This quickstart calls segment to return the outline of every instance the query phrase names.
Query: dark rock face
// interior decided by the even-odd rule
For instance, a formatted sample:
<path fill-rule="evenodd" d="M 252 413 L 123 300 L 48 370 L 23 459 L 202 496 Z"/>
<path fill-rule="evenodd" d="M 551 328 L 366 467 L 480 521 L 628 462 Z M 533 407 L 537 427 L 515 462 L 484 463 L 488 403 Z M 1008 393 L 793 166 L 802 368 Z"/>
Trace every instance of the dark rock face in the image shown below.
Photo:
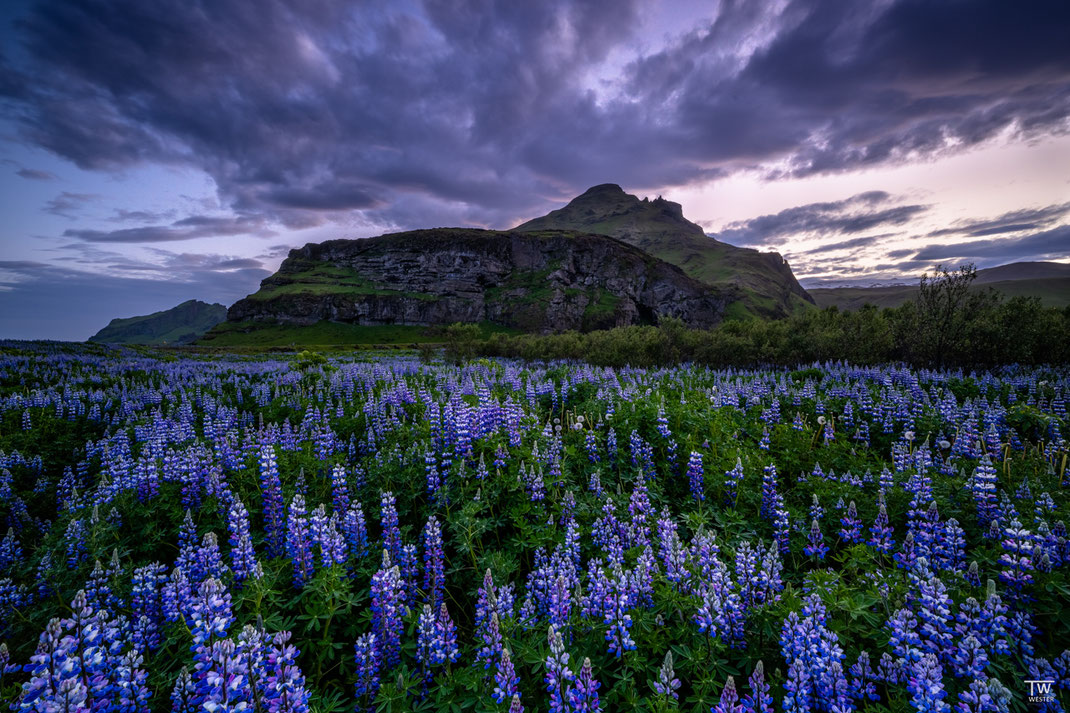
<path fill-rule="evenodd" d="M 293 250 L 275 275 L 263 281 L 260 291 L 234 304 L 227 313 L 229 321 L 268 321 L 304 325 L 326 320 L 367 325 L 399 324 L 428 325 L 485 321 L 529 331 L 546 332 L 593 329 L 647 323 L 674 316 L 695 327 L 709 327 L 720 321 L 729 295 L 690 279 L 678 268 L 610 237 L 566 231 L 506 232 L 463 229 L 433 229 L 386 235 L 363 240 L 334 240 Z"/>
<path fill-rule="evenodd" d="M 730 245 L 707 236 L 701 227 L 685 218 L 680 204 L 659 197 L 649 201 L 627 193 L 617 184 L 602 184 L 589 189 L 563 207 L 515 227 L 516 231 L 573 230 L 606 235 L 635 246 L 682 269 L 695 280 L 716 287 L 737 287 L 737 299 L 753 314 L 765 317 L 783 317 L 814 303 L 813 299 L 797 281 L 789 265 L 779 254 Z"/>

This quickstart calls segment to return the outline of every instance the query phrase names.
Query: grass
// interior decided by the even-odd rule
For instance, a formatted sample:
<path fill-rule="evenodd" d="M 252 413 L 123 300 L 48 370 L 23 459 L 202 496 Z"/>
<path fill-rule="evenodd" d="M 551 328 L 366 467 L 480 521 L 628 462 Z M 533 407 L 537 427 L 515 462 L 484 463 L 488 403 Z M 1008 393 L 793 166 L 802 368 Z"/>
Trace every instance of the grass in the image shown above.
<path fill-rule="evenodd" d="M 444 328 L 415 325 L 357 325 L 326 321 L 321 321 L 313 325 L 302 326 L 273 323 L 229 322 L 220 325 L 199 340 L 196 345 L 208 347 L 237 347 L 336 346 L 399 345 L 434 344 L 443 342 Z M 516 333 L 516 330 L 485 322 L 480 324 L 481 337 L 486 338 L 495 333 Z"/>
<path fill-rule="evenodd" d="M 388 289 L 377 286 L 363 277 L 360 273 L 346 268 L 328 264 L 317 264 L 302 272 L 280 275 L 279 277 L 286 280 L 286 284 L 271 284 L 264 286 L 257 292 L 247 298 L 256 301 L 269 301 L 285 295 L 305 294 L 310 295 L 324 295 L 331 294 L 357 296 L 379 295 L 386 296 L 401 296 L 424 300 L 435 300 L 433 295 Z"/>

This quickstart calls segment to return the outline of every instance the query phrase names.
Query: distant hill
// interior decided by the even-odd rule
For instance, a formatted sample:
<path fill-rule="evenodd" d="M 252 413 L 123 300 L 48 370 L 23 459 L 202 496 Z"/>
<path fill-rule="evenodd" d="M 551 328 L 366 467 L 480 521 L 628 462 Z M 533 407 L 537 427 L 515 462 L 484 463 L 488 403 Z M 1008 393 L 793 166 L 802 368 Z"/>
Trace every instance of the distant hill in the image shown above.
<path fill-rule="evenodd" d="M 231 344 L 286 340 L 288 331 L 314 328 L 314 334 L 336 334 L 325 323 L 367 327 L 432 326 L 463 322 L 534 332 L 587 331 L 635 324 L 655 324 L 664 317 L 675 317 L 694 327 L 710 327 L 721 321 L 726 306 L 735 296 L 734 290 L 710 287 L 687 276 L 682 270 L 623 242 L 602 235 L 555 230 L 532 232 L 439 228 L 354 240 L 333 240 L 292 250 L 275 274 L 262 281 L 259 291 L 230 306 L 225 323 L 204 337 L 200 344 Z"/>
<path fill-rule="evenodd" d="M 114 319 L 105 327 L 91 337 L 88 341 L 99 343 L 160 345 L 167 344 L 186 344 L 194 341 L 226 319 L 227 309 L 223 304 L 210 304 L 196 300 L 189 300 L 169 309 L 148 315 Z"/>
<path fill-rule="evenodd" d="M 1050 262 L 1022 262 L 978 270 L 973 289 L 993 289 L 1008 297 L 1021 296 L 1038 297 L 1045 306 L 1064 307 L 1070 305 L 1070 265 Z M 812 288 L 808 291 L 820 307 L 836 306 L 843 310 L 855 310 L 868 303 L 881 307 L 896 307 L 915 297 L 917 293 L 917 285 L 895 285 L 897 286 Z"/>
<path fill-rule="evenodd" d="M 813 300 L 798 282 L 787 263 L 779 254 L 738 247 L 708 237 L 700 226 L 684 218 L 680 204 L 659 198 L 651 201 L 626 193 L 617 184 L 602 184 L 589 189 L 562 208 L 519 225 L 517 231 L 575 230 L 611 236 L 635 246 L 684 270 L 689 276 L 706 284 L 719 287 L 735 287 L 740 289 L 738 302 L 729 307 L 729 316 L 755 315 L 765 317 L 783 317 L 812 304 Z"/>

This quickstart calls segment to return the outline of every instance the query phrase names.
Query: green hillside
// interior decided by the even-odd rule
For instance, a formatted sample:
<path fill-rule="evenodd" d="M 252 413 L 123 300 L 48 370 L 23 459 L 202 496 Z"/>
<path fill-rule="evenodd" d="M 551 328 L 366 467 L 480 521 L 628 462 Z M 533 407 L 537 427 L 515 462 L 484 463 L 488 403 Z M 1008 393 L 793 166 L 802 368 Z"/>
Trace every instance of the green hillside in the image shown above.
<path fill-rule="evenodd" d="M 92 336 L 88 341 L 99 343 L 157 345 L 191 343 L 217 325 L 226 320 L 227 308 L 221 304 L 210 304 L 196 300 L 190 300 L 170 309 L 141 316 L 114 319 L 105 327 Z"/>
<path fill-rule="evenodd" d="M 788 264 L 779 254 L 734 246 L 706 236 L 701 227 L 683 217 L 681 205 L 663 199 L 647 200 L 625 193 L 617 184 L 604 184 L 591 188 L 562 208 L 521 224 L 516 230 L 533 231 L 550 229 L 578 230 L 611 236 L 635 246 L 682 269 L 691 277 L 709 285 L 741 287 L 741 300 L 729 309 L 729 316 L 784 317 L 812 304 L 812 299 L 797 281 Z"/>

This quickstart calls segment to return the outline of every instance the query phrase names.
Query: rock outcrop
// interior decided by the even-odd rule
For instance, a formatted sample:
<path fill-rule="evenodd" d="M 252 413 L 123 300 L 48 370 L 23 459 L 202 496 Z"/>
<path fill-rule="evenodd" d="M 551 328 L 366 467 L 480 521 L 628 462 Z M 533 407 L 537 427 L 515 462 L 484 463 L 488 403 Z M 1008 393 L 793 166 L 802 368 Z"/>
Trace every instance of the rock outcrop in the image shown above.
<path fill-rule="evenodd" d="M 683 271 L 630 245 L 602 235 L 555 230 L 524 232 L 444 228 L 413 231 L 357 240 L 333 240 L 292 250 L 276 274 L 264 280 L 259 291 L 234 304 L 228 311 L 228 321 L 306 325 L 325 320 L 366 325 L 439 325 L 457 322 L 488 322 L 522 330 L 545 333 L 651 323 L 673 316 L 694 327 L 710 327 L 721 320 L 726 304 L 735 298 L 731 290 L 716 289 L 688 277 Z"/>
<path fill-rule="evenodd" d="M 798 282 L 787 262 L 778 254 L 730 245 L 707 236 L 700 226 L 685 218 L 680 204 L 659 198 L 647 200 L 626 193 L 617 184 L 602 184 L 591 188 L 561 208 L 518 226 L 517 231 L 537 231 L 550 229 L 575 230 L 611 236 L 635 246 L 682 269 L 696 280 L 717 287 L 737 287 L 739 309 L 731 310 L 763 317 L 783 317 L 813 304 L 813 299 Z"/>

